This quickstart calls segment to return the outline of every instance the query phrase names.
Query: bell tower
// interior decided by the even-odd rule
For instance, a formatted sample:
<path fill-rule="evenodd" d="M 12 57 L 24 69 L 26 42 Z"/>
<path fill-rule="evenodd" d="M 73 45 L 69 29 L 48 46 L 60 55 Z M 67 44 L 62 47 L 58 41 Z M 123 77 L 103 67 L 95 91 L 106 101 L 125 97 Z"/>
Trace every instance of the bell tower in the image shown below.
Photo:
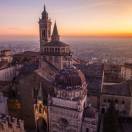
<path fill-rule="evenodd" d="M 44 6 L 44 10 L 43 10 L 41 18 L 39 20 L 39 26 L 40 40 L 40 51 L 44 50 L 43 49 L 43 46 L 47 44 L 45 43 L 48 43 L 51 39 L 51 23 L 52 25 L 51 21 L 48 16 L 48 13 L 47 13 L 45 5 Z"/>

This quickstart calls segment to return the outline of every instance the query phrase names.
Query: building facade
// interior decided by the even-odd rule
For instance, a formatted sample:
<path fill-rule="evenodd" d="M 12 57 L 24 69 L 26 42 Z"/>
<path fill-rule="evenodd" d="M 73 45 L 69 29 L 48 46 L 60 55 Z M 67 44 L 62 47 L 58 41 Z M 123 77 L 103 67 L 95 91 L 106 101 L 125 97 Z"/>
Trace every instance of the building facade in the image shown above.
<path fill-rule="evenodd" d="M 11 50 L 2 50 L 0 54 L 0 61 L 4 62 L 11 63 L 13 59 L 13 55 Z"/>
<path fill-rule="evenodd" d="M 19 74 L 21 69 L 23 66 L 24 65 L 18 64 L 17 64 L 13 66 L 7 66 L 1 69 L 0 70 L 0 81 L 12 81 L 14 77 L 15 77 Z"/>
<path fill-rule="evenodd" d="M 107 74 L 108 72 L 109 71 L 104 69 L 104 73 L 102 82 L 102 86 L 100 100 L 100 109 L 102 112 L 106 112 L 111 105 L 112 104 L 113 104 L 116 111 L 118 111 L 120 116 L 127 117 L 132 117 L 132 90 L 131 92 L 132 87 L 132 83 L 131 79 L 128 79 L 128 77 L 131 74 L 126 74 L 127 72 L 127 70 L 124 70 L 124 66 L 123 65 L 123 69 L 121 68 L 117 68 L 122 70 L 117 70 L 114 71 L 114 75 L 119 75 L 116 77 L 117 79 L 111 77 L 114 76 L 109 74 L 113 74 L 112 72 L 108 74 Z M 109 66 L 111 70 L 112 70 L 113 66 Z"/>
<path fill-rule="evenodd" d="M 88 106 L 87 101 L 87 84 L 83 73 L 79 70 L 74 67 L 69 67 L 71 68 L 66 68 L 62 70 L 56 75 L 55 80 L 54 95 L 49 95 L 48 102 L 48 106 L 49 128 L 49 132 L 89 132 L 96 132 L 97 128 L 97 112 L 95 112 L 93 108 Z"/>
<path fill-rule="evenodd" d="M 126 80 L 128 80 L 132 79 L 132 64 L 130 63 L 125 63 L 121 68 L 121 77 Z"/>

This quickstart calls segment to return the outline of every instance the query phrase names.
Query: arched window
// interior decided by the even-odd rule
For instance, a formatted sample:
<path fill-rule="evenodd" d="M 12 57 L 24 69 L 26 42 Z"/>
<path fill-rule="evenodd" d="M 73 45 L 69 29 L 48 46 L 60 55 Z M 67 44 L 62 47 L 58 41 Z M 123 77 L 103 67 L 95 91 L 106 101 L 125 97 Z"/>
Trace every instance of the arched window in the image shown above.
<path fill-rule="evenodd" d="M 111 101 L 109 98 L 108 100 L 109 104 Z"/>
<path fill-rule="evenodd" d="M 42 32 L 42 39 L 44 40 L 46 37 L 46 31 L 44 29 Z"/>
<path fill-rule="evenodd" d="M 89 132 L 89 128 L 86 128 L 86 132 Z"/>
<path fill-rule="evenodd" d="M 106 103 L 106 99 L 104 99 L 104 103 Z"/>
<path fill-rule="evenodd" d="M 116 99 L 115 98 L 115 103 L 118 104 L 118 100 Z"/>
<path fill-rule="evenodd" d="M 122 104 L 125 104 L 125 101 L 122 101 Z"/>

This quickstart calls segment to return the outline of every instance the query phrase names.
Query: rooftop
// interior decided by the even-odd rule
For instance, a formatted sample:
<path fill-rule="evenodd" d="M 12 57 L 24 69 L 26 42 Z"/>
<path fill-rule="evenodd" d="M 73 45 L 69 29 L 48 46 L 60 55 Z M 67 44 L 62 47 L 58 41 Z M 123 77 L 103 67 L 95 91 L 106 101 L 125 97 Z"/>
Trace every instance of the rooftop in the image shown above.
<path fill-rule="evenodd" d="M 103 70 L 103 66 L 100 64 L 91 64 L 87 65 L 83 64 L 77 64 L 76 66 L 81 69 L 81 70 L 85 75 L 86 79 L 88 83 L 88 94 L 93 95 L 99 95 L 100 93 L 102 80 Z"/>
<path fill-rule="evenodd" d="M 58 47 L 65 47 L 69 46 L 69 45 L 63 42 L 59 41 L 50 41 L 52 42 L 48 42 L 45 46 L 49 46 Z"/>
<path fill-rule="evenodd" d="M 110 85 L 111 84 L 107 85 L 108 84 L 103 85 L 103 88 L 102 93 L 105 94 L 111 95 L 124 96 L 132 96 L 131 89 L 132 85 L 131 80 L 127 80 L 129 81 L 125 81 L 121 83 L 112 84 Z"/>
<path fill-rule="evenodd" d="M 71 68 L 66 68 L 62 70 L 57 74 L 56 75 L 55 80 L 55 84 L 56 84 L 58 88 L 70 90 L 68 89 L 79 89 L 86 80 L 84 74 L 80 71 L 82 70 L 79 70 L 75 67 L 69 67 Z"/>

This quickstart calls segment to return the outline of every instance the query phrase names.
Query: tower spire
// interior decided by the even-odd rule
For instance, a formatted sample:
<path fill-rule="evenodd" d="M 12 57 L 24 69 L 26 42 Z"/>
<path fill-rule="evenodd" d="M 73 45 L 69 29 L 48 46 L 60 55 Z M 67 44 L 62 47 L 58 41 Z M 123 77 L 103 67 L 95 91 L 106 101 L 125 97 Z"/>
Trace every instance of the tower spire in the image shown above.
<path fill-rule="evenodd" d="M 38 93 L 37 99 L 43 101 L 42 88 L 42 86 L 40 82 L 40 87 Z"/>
<path fill-rule="evenodd" d="M 44 12 L 46 12 L 46 7 L 44 3 Z"/>
<path fill-rule="evenodd" d="M 52 41 L 59 41 L 59 36 L 57 27 L 56 20 L 55 22 L 52 35 Z"/>
<path fill-rule="evenodd" d="M 44 3 L 44 9 L 42 13 L 42 18 L 44 19 L 48 19 L 48 12 L 46 11 L 46 7 Z"/>

